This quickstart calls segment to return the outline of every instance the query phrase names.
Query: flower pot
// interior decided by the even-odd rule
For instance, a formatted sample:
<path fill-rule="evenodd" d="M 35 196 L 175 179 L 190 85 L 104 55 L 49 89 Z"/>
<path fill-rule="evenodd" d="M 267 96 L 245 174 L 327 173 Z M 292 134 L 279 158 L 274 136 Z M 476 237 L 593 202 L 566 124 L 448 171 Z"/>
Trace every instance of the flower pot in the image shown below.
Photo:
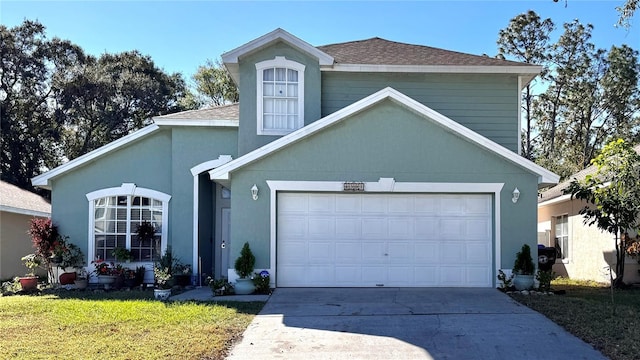
<path fill-rule="evenodd" d="M 76 289 L 81 290 L 83 290 L 87 288 L 88 286 L 88 279 L 85 278 L 81 279 L 76 278 L 76 280 L 74 280 L 74 282 Z"/>
<path fill-rule="evenodd" d="M 518 291 L 527 290 L 533 288 L 534 282 L 534 275 L 527 275 L 517 274 L 513 280 L 513 284 Z"/>
<path fill-rule="evenodd" d="M 154 298 L 163 301 L 168 300 L 171 294 L 171 289 L 154 289 Z"/>
<path fill-rule="evenodd" d="M 112 285 L 115 281 L 116 280 L 116 276 L 108 275 L 100 275 L 96 278 L 98 278 L 98 283 L 104 285 L 104 289 L 107 290 L 111 289 Z"/>
<path fill-rule="evenodd" d="M 62 285 L 67 285 L 74 284 L 74 282 L 76 278 L 76 273 L 74 272 L 64 272 L 66 273 L 62 273 L 59 277 L 59 283 Z"/>
<path fill-rule="evenodd" d="M 20 277 L 19 280 L 21 286 L 23 291 L 28 291 L 37 290 L 38 278 L 34 276 L 29 276 L 27 277 Z"/>
<path fill-rule="evenodd" d="M 253 280 L 249 278 L 241 278 L 236 280 L 235 289 L 235 293 L 238 295 L 246 295 L 251 294 L 255 291 L 255 287 L 253 283 Z"/>
<path fill-rule="evenodd" d="M 191 276 L 189 275 L 176 275 L 174 276 L 176 284 L 177 285 L 181 286 L 183 287 L 191 285 Z"/>

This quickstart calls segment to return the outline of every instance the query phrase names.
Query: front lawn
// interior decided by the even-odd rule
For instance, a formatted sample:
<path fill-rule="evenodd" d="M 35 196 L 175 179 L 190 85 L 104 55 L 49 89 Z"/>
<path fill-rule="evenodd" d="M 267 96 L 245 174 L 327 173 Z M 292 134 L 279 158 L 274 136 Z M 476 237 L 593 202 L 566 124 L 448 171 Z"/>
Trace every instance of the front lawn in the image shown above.
<path fill-rule="evenodd" d="M 565 290 L 566 294 L 562 295 L 544 296 L 523 295 L 517 294 L 512 296 L 519 302 L 541 313 L 564 328 L 568 331 L 592 345 L 606 356 L 614 360 L 631 360 L 640 358 L 640 289 L 636 288 L 632 289 L 615 290 L 612 301 L 610 288 L 594 283 L 568 281 L 560 279 L 552 283 L 553 290 Z"/>
<path fill-rule="evenodd" d="M 0 297 L 0 354 L 9 358 L 32 359 L 165 359 L 169 358 L 192 359 L 223 359 L 231 346 L 239 337 L 264 304 L 263 302 L 226 302 L 222 303 L 196 302 L 162 302 L 154 300 L 151 291 L 110 292 L 106 293 L 78 292 L 72 291 L 56 295 Z"/>

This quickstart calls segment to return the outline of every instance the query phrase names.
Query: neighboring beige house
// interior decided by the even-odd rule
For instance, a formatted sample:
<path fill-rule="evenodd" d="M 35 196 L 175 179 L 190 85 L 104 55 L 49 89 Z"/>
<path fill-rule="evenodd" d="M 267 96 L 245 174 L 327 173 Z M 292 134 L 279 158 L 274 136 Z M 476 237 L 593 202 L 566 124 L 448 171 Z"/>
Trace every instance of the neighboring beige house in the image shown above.
<path fill-rule="evenodd" d="M 48 201 L 40 196 L 3 181 L 0 181 L 0 280 L 10 279 L 16 276 L 24 275 L 27 270 L 22 263 L 21 258 L 29 253 L 33 253 L 33 249 L 30 238 L 27 232 L 30 226 L 31 219 L 35 217 L 50 217 L 51 207 Z"/>
<path fill-rule="evenodd" d="M 558 275 L 574 279 L 593 280 L 606 283 L 610 282 L 609 266 L 615 271 L 615 246 L 613 234 L 601 231 L 595 225 L 589 226 L 584 224 L 584 217 L 578 213 L 587 204 L 583 200 L 571 199 L 570 195 L 563 194 L 563 190 L 567 188 L 573 179 L 582 180 L 588 175 L 596 171 L 595 166 L 591 166 L 573 175 L 567 180 L 541 193 L 538 200 L 538 243 L 557 248 L 559 253 L 553 269 Z M 627 257 L 625 266 L 624 283 L 640 283 L 640 278 L 638 271 L 640 266 L 635 258 Z M 640 152 L 640 146 L 636 146 L 636 151 Z"/>

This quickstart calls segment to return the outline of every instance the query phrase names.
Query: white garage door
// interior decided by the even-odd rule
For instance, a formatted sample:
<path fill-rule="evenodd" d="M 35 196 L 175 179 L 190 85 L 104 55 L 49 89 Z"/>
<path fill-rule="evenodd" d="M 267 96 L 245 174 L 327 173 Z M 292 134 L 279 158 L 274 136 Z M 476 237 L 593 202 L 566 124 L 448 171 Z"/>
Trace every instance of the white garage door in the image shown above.
<path fill-rule="evenodd" d="M 490 194 L 365 194 L 303 193 L 279 193 L 277 199 L 277 287 L 364 287 L 387 286 L 414 287 L 492 287 L 492 204 Z"/>

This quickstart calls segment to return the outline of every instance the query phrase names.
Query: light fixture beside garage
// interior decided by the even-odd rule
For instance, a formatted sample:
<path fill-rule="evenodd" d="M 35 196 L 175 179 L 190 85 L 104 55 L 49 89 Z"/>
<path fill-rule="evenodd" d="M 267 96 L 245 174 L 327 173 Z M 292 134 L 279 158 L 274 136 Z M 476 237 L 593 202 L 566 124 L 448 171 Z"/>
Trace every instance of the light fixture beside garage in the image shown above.
<path fill-rule="evenodd" d="M 255 184 L 251 187 L 251 191 L 252 197 L 254 201 L 258 199 L 258 192 L 259 190 L 256 184 Z"/>
<path fill-rule="evenodd" d="M 520 192 L 516 186 L 512 194 L 512 201 L 513 203 L 517 203 L 518 200 L 520 195 Z"/>

